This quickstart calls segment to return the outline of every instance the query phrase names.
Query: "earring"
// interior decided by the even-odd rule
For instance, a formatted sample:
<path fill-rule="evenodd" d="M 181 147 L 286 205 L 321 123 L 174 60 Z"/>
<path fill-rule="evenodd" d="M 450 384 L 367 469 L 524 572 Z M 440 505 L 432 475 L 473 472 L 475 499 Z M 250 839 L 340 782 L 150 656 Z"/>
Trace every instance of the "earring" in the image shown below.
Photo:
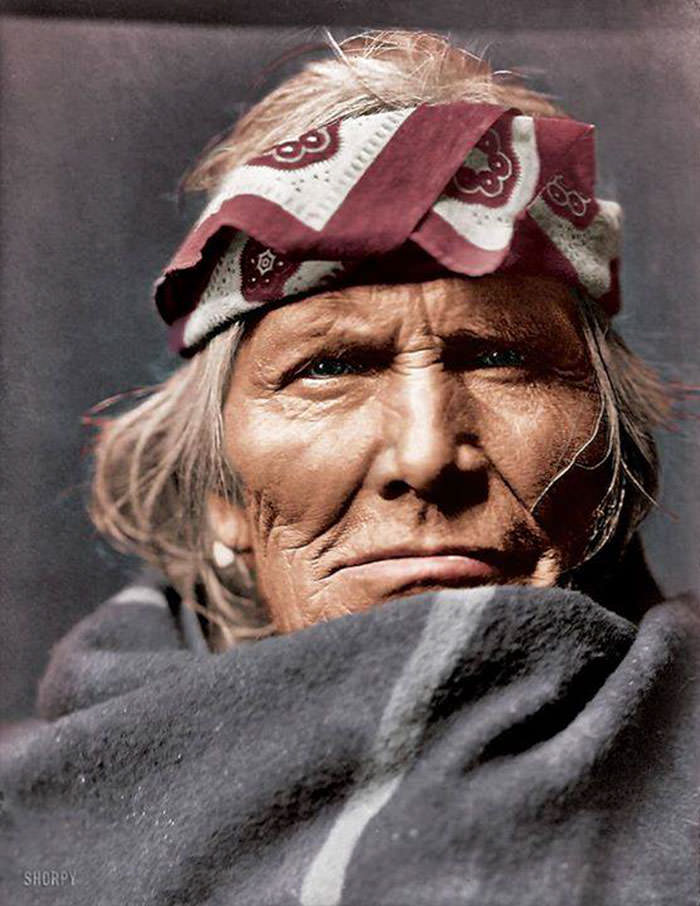
<path fill-rule="evenodd" d="M 225 568 L 229 566 L 233 563 L 235 558 L 234 551 L 219 540 L 213 542 L 212 549 L 212 557 L 216 566 L 220 568 Z"/>

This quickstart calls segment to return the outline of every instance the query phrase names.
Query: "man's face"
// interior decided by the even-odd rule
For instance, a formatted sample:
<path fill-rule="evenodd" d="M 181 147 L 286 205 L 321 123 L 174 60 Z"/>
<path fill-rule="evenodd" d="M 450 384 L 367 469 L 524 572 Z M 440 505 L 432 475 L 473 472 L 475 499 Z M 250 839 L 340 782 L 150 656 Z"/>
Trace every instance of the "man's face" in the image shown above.
<path fill-rule="evenodd" d="M 600 403 L 573 301 L 565 286 L 551 278 L 491 276 L 477 279 L 446 277 L 422 283 L 352 287 L 269 309 L 249 331 L 238 350 L 224 411 L 226 455 L 243 485 L 244 506 L 231 511 L 225 524 L 250 540 L 259 595 L 282 633 L 429 588 L 483 584 L 554 584 L 562 570 L 574 564 L 586 546 L 592 514 L 607 482 L 604 429 L 597 429 Z M 574 466 L 552 485 L 552 479 L 576 458 Z"/>

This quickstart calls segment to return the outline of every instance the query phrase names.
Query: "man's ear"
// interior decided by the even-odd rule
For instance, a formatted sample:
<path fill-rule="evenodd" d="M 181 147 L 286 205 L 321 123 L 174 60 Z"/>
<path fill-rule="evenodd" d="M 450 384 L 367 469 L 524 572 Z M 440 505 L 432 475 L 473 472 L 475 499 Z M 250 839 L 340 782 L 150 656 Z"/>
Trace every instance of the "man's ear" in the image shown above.
<path fill-rule="evenodd" d="M 245 509 L 242 505 L 233 502 L 214 493 L 210 493 L 207 498 L 207 508 L 209 520 L 215 539 L 236 553 L 246 553 L 251 551 L 252 545 L 249 525 Z"/>

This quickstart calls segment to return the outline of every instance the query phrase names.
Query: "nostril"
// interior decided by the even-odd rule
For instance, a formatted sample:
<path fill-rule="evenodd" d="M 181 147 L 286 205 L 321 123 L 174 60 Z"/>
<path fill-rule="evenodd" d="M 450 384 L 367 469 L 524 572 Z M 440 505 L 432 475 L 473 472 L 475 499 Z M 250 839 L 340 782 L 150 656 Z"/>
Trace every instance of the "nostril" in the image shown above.
<path fill-rule="evenodd" d="M 409 493 L 420 500 L 432 504 L 446 515 L 455 515 L 474 506 L 484 503 L 488 497 L 489 489 L 488 469 L 478 469 L 462 471 L 452 463 L 435 475 L 432 481 L 420 483 L 402 479 L 390 479 L 381 486 L 381 496 L 387 500 L 394 500 Z"/>
<path fill-rule="evenodd" d="M 455 443 L 459 446 L 467 446 L 479 448 L 480 446 L 479 438 L 477 434 L 468 432 L 459 432 L 455 438 Z"/>
<path fill-rule="evenodd" d="M 402 480 L 397 479 L 387 482 L 382 489 L 382 495 L 385 499 L 390 500 L 396 499 L 410 489 L 408 484 Z"/>

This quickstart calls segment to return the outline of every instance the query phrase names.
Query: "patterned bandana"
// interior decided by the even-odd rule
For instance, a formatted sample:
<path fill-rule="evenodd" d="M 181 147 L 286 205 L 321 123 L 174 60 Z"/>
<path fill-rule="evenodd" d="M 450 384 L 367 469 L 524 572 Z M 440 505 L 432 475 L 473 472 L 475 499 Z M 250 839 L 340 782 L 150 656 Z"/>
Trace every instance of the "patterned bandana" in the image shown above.
<path fill-rule="evenodd" d="M 610 316 L 620 308 L 617 272 L 621 211 L 617 203 L 595 198 L 594 126 L 569 119 L 525 116 L 514 108 L 464 102 L 418 106 L 338 120 L 285 141 L 230 171 L 156 284 L 156 305 L 170 329 L 170 347 L 188 357 L 216 332 L 247 313 L 280 300 L 298 300 L 306 294 L 355 282 L 406 282 L 452 272 L 475 277 L 493 272 L 553 276 L 595 298 Z"/>

